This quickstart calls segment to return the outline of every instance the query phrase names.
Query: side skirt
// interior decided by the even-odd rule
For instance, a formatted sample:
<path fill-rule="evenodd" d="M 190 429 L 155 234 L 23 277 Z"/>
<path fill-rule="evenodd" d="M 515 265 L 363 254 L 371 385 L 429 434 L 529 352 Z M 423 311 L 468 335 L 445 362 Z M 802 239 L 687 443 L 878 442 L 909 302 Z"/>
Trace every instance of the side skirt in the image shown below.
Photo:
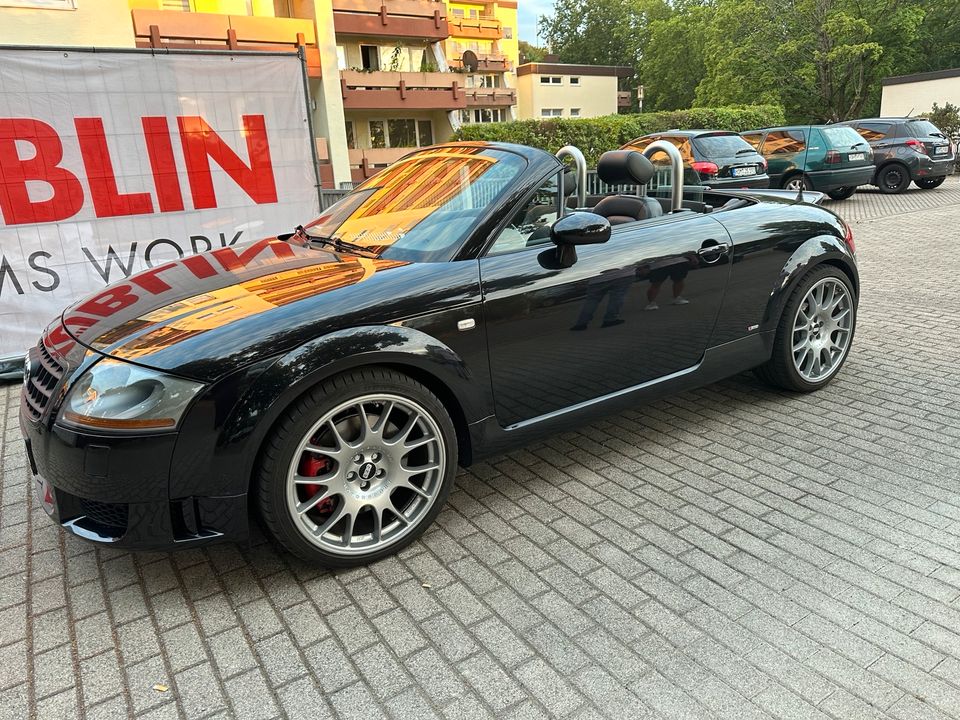
<path fill-rule="evenodd" d="M 707 350 L 699 363 L 693 367 L 591 400 L 506 427 L 500 425 L 495 416 L 489 416 L 469 426 L 474 460 L 498 454 L 527 444 L 542 437 L 579 428 L 593 420 L 656 399 L 713 383 L 761 365 L 770 358 L 775 333 L 771 331 L 753 334 Z"/>

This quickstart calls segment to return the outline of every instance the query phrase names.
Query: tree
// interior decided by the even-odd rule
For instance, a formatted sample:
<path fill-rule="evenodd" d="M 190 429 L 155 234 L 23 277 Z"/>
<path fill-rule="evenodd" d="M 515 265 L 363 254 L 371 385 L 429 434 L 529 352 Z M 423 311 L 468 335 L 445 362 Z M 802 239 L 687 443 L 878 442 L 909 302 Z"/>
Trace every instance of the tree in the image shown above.
<path fill-rule="evenodd" d="M 691 2 L 676 3 L 668 16 L 652 20 L 649 26 L 649 37 L 643 50 L 639 71 L 639 81 L 644 87 L 644 110 L 668 110 L 689 108 L 693 105 L 697 86 L 706 73 L 703 38 L 709 26 L 711 9 L 708 3 L 695 0 Z"/>
<path fill-rule="evenodd" d="M 518 44 L 519 48 L 520 63 L 535 62 L 542 62 L 544 58 L 548 53 L 547 48 L 539 47 L 532 44 L 521 39 Z"/>
<path fill-rule="evenodd" d="M 751 102 L 776 102 L 786 107 L 789 121 L 806 122 L 841 120 L 875 111 L 879 100 L 880 79 L 909 60 L 924 15 L 918 0 L 884 0 L 862 3 L 858 0 L 717 0 L 705 51 L 706 74 L 696 91 L 697 104 L 716 105 Z"/>

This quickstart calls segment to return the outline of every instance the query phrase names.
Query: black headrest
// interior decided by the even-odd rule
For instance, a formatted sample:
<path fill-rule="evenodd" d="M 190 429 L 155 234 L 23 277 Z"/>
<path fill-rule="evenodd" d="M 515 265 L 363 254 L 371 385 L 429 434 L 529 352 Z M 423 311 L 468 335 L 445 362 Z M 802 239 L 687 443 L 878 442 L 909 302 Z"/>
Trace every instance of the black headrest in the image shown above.
<path fill-rule="evenodd" d="M 577 190 L 578 184 L 578 174 L 576 170 L 572 168 L 567 168 L 564 172 L 563 179 L 565 196 L 570 196 Z"/>
<path fill-rule="evenodd" d="M 655 169 L 652 163 L 640 152 L 633 150 L 616 150 L 606 152 L 600 157 L 597 167 L 597 175 L 604 182 L 608 184 L 635 184 L 644 185 L 655 175 Z"/>

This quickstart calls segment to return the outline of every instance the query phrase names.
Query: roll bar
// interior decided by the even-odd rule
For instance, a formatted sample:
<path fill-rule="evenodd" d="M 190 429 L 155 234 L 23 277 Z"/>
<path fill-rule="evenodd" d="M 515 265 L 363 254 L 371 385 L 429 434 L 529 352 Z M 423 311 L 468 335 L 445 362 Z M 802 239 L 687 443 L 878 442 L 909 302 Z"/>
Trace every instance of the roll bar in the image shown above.
<path fill-rule="evenodd" d="M 577 198 L 578 200 L 577 207 L 583 208 L 586 204 L 587 164 L 584 155 L 577 147 L 571 145 L 567 145 L 558 150 L 555 156 L 562 162 L 565 157 L 571 157 L 575 163 L 577 174 Z M 564 215 L 566 208 L 566 194 L 565 189 L 562 185 L 563 182 L 561 174 L 561 208 L 560 216 Z"/>
<path fill-rule="evenodd" d="M 677 148 L 672 144 L 663 140 L 658 140 L 653 142 L 643 151 L 643 155 L 649 159 L 658 151 L 664 152 L 670 158 L 672 170 L 672 187 L 671 212 L 679 211 L 682 207 L 684 183 L 683 160 Z"/>

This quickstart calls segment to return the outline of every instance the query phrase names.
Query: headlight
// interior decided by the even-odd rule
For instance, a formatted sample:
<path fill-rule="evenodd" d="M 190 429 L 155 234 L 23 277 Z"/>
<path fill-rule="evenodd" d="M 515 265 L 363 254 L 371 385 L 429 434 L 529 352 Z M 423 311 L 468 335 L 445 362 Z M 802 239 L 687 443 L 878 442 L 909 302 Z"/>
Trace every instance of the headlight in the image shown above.
<path fill-rule="evenodd" d="M 72 387 L 62 406 L 59 416 L 60 423 L 87 428 L 125 431 L 166 430 L 175 428 L 190 401 L 201 389 L 203 385 L 123 362 L 104 358 L 92 366 Z"/>

